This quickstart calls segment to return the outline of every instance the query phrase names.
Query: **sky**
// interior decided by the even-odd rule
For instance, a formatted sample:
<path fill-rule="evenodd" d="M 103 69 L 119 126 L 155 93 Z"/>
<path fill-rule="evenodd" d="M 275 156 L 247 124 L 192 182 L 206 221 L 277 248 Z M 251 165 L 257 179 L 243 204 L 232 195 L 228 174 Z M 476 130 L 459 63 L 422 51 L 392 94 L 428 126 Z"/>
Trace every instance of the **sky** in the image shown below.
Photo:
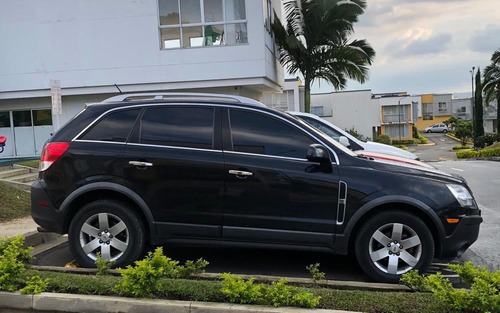
<path fill-rule="evenodd" d="M 355 31 L 351 39 L 366 39 L 376 51 L 375 61 L 370 68 L 370 79 L 362 85 L 350 80 L 345 90 L 371 89 L 373 93 L 400 92 L 405 91 L 413 95 L 428 93 L 452 93 L 470 96 L 472 85 L 470 72 L 473 66 L 482 69 L 489 64 L 492 53 L 500 47 L 500 0 L 367 0 L 367 8 L 354 27 Z M 331 85 L 322 81 L 313 85 L 312 93 L 335 91 Z"/>

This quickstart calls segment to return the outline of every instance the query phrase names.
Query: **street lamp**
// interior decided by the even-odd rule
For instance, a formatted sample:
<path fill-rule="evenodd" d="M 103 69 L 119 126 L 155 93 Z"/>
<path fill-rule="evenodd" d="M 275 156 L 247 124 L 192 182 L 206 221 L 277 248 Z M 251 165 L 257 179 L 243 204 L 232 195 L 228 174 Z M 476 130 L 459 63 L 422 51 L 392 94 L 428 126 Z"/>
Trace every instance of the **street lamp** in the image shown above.
<path fill-rule="evenodd" d="M 475 104 L 474 95 L 474 72 L 475 68 L 473 65 L 472 70 L 470 70 L 471 76 L 472 96 L 471 94 L 471 117 L 473 125 L 474 125 L 474 108 Z"/>

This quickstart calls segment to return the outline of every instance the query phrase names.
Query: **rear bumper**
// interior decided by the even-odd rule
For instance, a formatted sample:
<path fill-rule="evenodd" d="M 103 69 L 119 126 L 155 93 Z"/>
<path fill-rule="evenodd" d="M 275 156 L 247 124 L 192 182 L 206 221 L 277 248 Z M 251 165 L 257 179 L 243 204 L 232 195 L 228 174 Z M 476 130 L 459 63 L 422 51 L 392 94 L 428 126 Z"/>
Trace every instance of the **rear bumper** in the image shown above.
<path fill-rule="evenodd" d="M 43 184 L 39 179 L 32 184 L 31 189 L 31 215 L 34 221 L 39 225 L 49 231 L 62 234 L 65 233 L 64 228 L 64 216 L 61 211 L 55 209 L 52 204 L 47 195 L 43 186 Z"/>
<path fill-rule="evenodd" d="M 477 240 L 479 232 L 480 224 L 483 220 L 482 216 L 476 215 L 472 216 L 467 216 L 461 219 L 454 232 L 449 236 L 445 237 L 442 243 L 441 248 L 441 252 L 437 257 L 441 259 L 446 259 L 455 258 L 461 255 Z"/>

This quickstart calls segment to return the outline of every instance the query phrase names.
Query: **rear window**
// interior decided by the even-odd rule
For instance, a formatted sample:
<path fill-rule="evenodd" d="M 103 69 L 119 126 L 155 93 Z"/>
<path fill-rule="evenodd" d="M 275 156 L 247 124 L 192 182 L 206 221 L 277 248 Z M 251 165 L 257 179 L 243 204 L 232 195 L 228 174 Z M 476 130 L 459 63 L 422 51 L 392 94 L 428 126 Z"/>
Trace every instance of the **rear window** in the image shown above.
<path fill-rule="evenodd" d="M 78 139 L 85 140 L 115 142 L 126 142 L 129 135 L 134 125 L 140 110 L 141 109 L 132 109 L 130 110 L 124 110 L 111 113 L 105 116 L 99 121 L 89 130 L 82 136 Z"/>

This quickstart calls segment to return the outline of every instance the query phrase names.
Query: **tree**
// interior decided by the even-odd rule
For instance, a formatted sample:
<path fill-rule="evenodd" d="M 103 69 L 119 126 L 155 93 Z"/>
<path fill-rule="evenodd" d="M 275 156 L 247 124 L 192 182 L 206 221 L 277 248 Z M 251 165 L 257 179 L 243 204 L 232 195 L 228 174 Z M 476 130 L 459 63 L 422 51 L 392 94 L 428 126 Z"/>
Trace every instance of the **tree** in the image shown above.
<path fill-rule="evenodd" d="M 276 14 L 272 27 L 279 52 L 280 63 L 292 74 L 299 72 L 304 76 L 305 98 L 305 111 L 310 113 L 310 88 L 315 79 L 323 79 L 331 83 L 336 90 L 346 88 L 347 79 L 353 79 L 363 83 L 368 79 L 368 65 L 372 64 L 375 53 L 374 49 L 364 40 L 349 40 L 354 31 L 353 24 L 358 21 L 358 16 L 364 13 L 366 6 L 366 0 L 291 0 L 285 3 L 286 19 L 286 29 Z"/>
<path fill-rule="evenodd" d="M 468 139 L 472 137 L 473 131 L 473 127 L 471 122 L 462 122 L 458 124 L 457 124 L 455 133 L 456 137 L 460 139 L 461 141 L 461 145 L 464 146 L 466 145 Z"/>
<path fill-rule="evenodd" d="M 496 99 L 497 105 L 497 133 L 500 133 L 500 49 L 497 49 L 492 55 L 491 59 L 491 63 L 485 68 L 484 73 L 483 91 L 485 95 L 485 101 L 487 105 Z"/>
<path fill-rule="evenodd" d="M 480 136 L 484 136 L 483 115 L 483 101 L 482 92 L 481 72 L 479 68 L 476 74 L 476 88 L 474 106 L 474 139 Z"/>

